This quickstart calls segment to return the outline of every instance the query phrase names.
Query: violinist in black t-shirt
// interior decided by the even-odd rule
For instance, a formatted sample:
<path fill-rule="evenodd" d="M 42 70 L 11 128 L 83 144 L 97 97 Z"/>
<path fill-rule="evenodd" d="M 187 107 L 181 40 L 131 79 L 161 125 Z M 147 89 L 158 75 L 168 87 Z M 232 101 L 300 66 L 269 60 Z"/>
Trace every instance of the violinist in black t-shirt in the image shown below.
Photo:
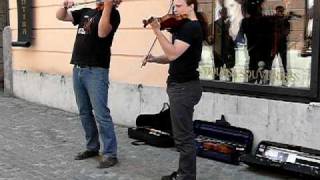
<path fill-rule="evenodd" d="M 202 93 L 202 88 L 199 79 L 199 73 L 197 70 L 199 62 L 201 59 L 202 43 L 206 36 L 207 25 L 203 16 L 203 15 L 197 12 L 198 4 L 196 0 L 174 0 L 174 14 L 179 15 L 186 15 L 186 19 L 179 27 L 171 29 L 172 38 L 170 41 L 160 30 L 160 24 L 158 19 L 155 19 L 150 25 L 154 32 L 159 42 L 164 53 L 164 55 L 156 57 L 149 54 L 143 61 L 144 66 L 146 62 L 150 62 L 164 64 L 169 64 L 169 76 L 167 80 L 167 92 L 169 97 L 171 118 L 172 120 L 173 135 L 177 149 L 180 153 L 179 167 L 177 171 L 168 176 L 163 176 L 162 180 L 170 179 L 187 180 L 196 180 L 196 153 L 193 129 L 193 117 L 194 107 L 200 100 Z"/>
<path fill-rule="evenodd" d="M 86 145 L 86 150 L 76 155 L 75 159 L 80 160 L 85 159 L 99 155 L 100 145 L 99 137 L 100 135 L 103 147 L 102 153 L 103 157 L 99 164 L 98 168 L 107 168 L 113 166 L 118 162 L 117 157 L 117 143 L 110 111 L 108 107 L 109 70 L 110 58 L 111 54 L 110 49 L 114 35 L 120 23 L 120 15 L 116 8 L 120 4 L 121 0 L 96 0 L 96 9 L 87 8 L 71 11 L 68 9 L 75 5 L 72 0 L 65 0 L 62 8 L 59 8 L 56 14 L 57 19 L 64 21 L 69 21 L 78 26 L 77 33 L 72 55 L 71 64 L 74 64 L 73 73 L 73 81 L 74 91 L 82 125 L 85 131 Z"/>

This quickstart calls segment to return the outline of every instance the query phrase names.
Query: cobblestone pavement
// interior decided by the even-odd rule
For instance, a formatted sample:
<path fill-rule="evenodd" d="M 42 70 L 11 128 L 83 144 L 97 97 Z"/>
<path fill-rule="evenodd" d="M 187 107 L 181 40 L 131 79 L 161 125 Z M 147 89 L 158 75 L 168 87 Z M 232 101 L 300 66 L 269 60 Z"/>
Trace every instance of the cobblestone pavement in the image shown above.
<path fill-rule="evenodd" d="M 178 153 L 173 149 L 165 149 L 148 146 L 133 146 L 129 143 L 133 141 L 127 137 L 127 128 L 117 126 L 116 130 L 119 146 L 119 164 L 109 169 L 97 169 L 98 158 L 80 161 L 73 160 L 74 155 L 82 150 L 84 146 L 84 139 L 82 129 L 77 115 L 75 114 L 27 102 L 23 100 L 10 97 L 6 97 L 0 92 L 0 180 L 103 180 L 158 180 L 162 176 L 170 173 L 176 168 Z M 236 166 L 205 159 L 198 157 L 198 180 L 242 180 L 257 179 L 261 180 L 278 179 L 290 179 L 284 175 L 277 175 L 251 169 L 244 165 Z"/>

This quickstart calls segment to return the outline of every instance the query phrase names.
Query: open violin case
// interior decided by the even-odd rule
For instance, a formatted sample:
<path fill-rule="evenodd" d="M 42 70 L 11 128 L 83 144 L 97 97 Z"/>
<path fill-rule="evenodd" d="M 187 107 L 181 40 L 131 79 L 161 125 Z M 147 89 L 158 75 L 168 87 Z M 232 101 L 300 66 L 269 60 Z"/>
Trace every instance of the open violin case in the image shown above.
<path fill-rule="evenodd" d="M 174 145 L 174 141 L 172 137 L 172 130 L 170 114 L 170 109 L 169 104 L 165 103 L 164 103 L 163 107 L 159 113 L 153 114 L 140 114 L 136 119 L 136 127 L 134 128 L 128 128 L 128 134 L 129 138 L 136 139 L 130 144 L 137 145 L 143 145 L 145 144 L 154 146 L 159 147 L 173 147 Z"/>
<path fill-rule="evenodd" d="M 269 170 L 281 172 L 285 172 L 292 175 L 297 175 L 305 179 L 320 179 L 320 151 L 300 146 L 291 145 L 268 141 L 261 141 L 258 146 L 254 155 L 247 154 L 240 157 L 240 161 L 250 166 Z"/>
<path fill-rule="evenodd" d="M 239 157 L 244 154 L 250 153 L 251 151 L 253 140 L 253 135 L 250 130 L 238 127 L 232 126 L 226 121 L 222 114 L 221 120 L 217 120 L 216 122 L 210 122 L 198 120 L 194 120 L 194 129 L 196 145 L 197 153 L 198 156 L 220 161 L 233 164 L 239 164 Z"/>

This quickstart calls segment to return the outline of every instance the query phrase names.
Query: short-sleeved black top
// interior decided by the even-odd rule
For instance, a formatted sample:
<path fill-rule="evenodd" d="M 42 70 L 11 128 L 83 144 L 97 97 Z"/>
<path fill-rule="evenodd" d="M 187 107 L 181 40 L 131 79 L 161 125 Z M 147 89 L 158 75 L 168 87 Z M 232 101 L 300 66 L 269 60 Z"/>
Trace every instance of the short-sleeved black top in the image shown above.
<path fill-rule="evenodd" d="M 109 68 L 110 62 L 111 51 L 110 49 L 114 35 L 120 23 L 120 15 L 117 9 L 113 8 L 111 12 L 110 21 L 112 26 L 112 30 L 108 36 L 104 38 L 100 38 L 98 35 L 98 26 L 102 13 L 102 12 L 95 9 L 83 8 L 83 9 L 72 11 L 72 15 L 74 20 L 73 23 L 74 25 L 78 25 L 77 33 L 72 55 L 71 64 L 91 66 L 101 67 L 105 68 Z"/>
<path fill-rule="evenodd" d="M 190 45 L 186 51 L 179 57 L 175 61 L 170 62 L 169 71 L 169 76 L 167 82 L 169 84 L 173 82 L 181 83 L 194 80 L 199 80 L 199 72 L 197 71 L 199 63 L 201 59 L 202 45 L 203 36 L 201 26 L 199 21 L 192 21 L 188 19 L 180 28 L 171 31 L 172 35 L 172 42 L 177 39 L 185 42 Z"/>

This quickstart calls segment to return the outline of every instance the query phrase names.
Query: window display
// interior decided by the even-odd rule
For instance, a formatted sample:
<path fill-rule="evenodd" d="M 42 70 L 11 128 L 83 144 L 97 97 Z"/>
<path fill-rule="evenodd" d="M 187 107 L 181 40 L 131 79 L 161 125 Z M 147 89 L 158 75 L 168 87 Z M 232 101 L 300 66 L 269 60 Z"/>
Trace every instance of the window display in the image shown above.
<path fill-rule="evenodd" d="M 252 84 L 263 86 L 275 86 L 310 89 L 311 69 L 312 36 L 313 20 L 313 0 L 298 1 L 294 0 L 214 0 L 212 6 L 208 6 L 208 2 L 203 0 L 203 11 L 207 14 L 210 25 L 209 30 L 210 36 L 210 40 L 204 44 L 202 55 L 202 59 L 199 69 L 202 80 L 206 80 Z"/>

